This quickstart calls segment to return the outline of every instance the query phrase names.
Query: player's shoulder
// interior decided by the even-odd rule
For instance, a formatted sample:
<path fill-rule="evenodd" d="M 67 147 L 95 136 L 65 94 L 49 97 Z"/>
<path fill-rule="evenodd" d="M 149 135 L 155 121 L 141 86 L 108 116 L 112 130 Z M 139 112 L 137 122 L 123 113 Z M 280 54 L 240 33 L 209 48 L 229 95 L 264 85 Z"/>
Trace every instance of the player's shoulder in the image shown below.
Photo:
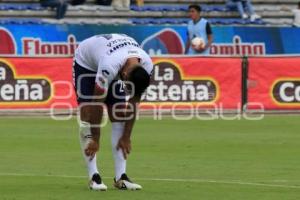
<path fill-rule="evenodd" d="M 79 45 L 79 47 L 84 47 L 82 46 L 87 47 L 97 45 L 98 45 L 98 44 L 103 42 L 99 36 L 100 35 L 96 35 L 92 36 L 81 41 Z"/>
<path fill-rule="evenodd" d="M 140 49 L 141 55 L 142 65 L 146 70 L 149 74 L 151 74 L 153 69 L 153 63 L 151 58 L 149 54 L 142 49 Z"/>
<path fill-rule="evenodd" d="M 295 14 L 300 14 L 300 9 L 294 9 L 291 11 Z"/>
<path fill-rule="evenodd" d="M 142 49 L 141 50 L 141 51 L 144 57 L 148 60 L 152 62 L 152 60 L 149 54 Z"/>
<path fill-rule="evenodd" d="M 189 20 L 188 22 L 188 26 L 190 26 L 194 24 L 193 20 Z"/>
<path fill-rule="evenodd" d="M 111 34 L 110 34 L 113 40 L 114 39 L 127 39 L 136 40 L 134 38 L 126 34 L 120 33 L 113 33 Z"/>
<path fill-rule="evenodd" d="M 131 50 L 132 53 L 135 53 L 136 51 L 137 57 L 139 57 L 145 60 L 149 61 L 150 60 L 151 62 L 151 58 L 149 54 L 144 50 L 140 47 L 133 49 L 133 51 Z"/>
<path fill-rule="evenodd" d="M 204 24 L 208 23 L 208 20 L 207 19 L 202 17 L 200 21 L 198 22 L 206 23 Z"/>

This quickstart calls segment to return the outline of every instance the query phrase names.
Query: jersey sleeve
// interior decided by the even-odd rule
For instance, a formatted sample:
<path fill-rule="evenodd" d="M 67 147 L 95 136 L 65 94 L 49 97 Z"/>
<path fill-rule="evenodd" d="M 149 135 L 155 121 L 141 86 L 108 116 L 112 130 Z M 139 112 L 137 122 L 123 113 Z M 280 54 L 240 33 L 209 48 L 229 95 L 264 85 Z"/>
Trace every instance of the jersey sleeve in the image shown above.
<path fill-rule="evenodd" d="M 300 13 L 300 10 L 298 9 L 293 9 L 292 12 L 295 16 L 297 14 Z"/>
<path fill-rule="evenodd" d="M 109 65 L 105 63 L 100 63 L 98 67 L 98 69 L 95 81 L 96 83 L 96 87 L 100 90 L 104 92 L 108 92 L 107 91 L 109 87 L 109 86 L 114 79 L 115 79 L 116 75 L 116 74 L 113 68 Z"/>
<path fill-rule="evenodd" d="M 143 67 L 151 77 L 152 74 L 153 72 L 153 63 L 151 58 L 145 51 L 141 49 L 141 57 L 140 57 L 142 61 L 141 64 Z"/>
<path fill-rule="evenodd" d="M 209 22 L 207 22 L 206 27 L 206 31 L 207 35 L 212 35 L 213 34 L 212 31 L 211 27 Z"/>

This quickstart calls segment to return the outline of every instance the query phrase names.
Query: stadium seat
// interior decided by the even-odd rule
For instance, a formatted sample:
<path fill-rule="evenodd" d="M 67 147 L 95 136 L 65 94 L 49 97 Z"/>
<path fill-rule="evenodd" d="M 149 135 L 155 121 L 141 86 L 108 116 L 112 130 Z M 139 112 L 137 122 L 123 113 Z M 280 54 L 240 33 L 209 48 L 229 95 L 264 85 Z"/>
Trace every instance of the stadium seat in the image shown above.
<path fill-rule="evenodd" d="M 209 7 L 211 7 L 211 11 L 224 12 L 228 11 L 228 10 L 225 5 L 216 5 L 212 6 Z"/>
<path fill-rule="evenodd" d="M 145 25 L 149 24 L 149 21 L 145 18 L 134 18 L 129 20 L 131 21 L 131 22 L 136 25 Z"/>
<path fill-rule="evenodd" d="M 171 24 L 176 25 L 183 24 L 187 24 L 189 20 L 188 18 L 133 18 L 129 20 L 134 24 L 141 25 L 154 24 L 152 25 L 159 24 Z M 247 20 L 236 18 L 212 18 L 208 20 L 211 24 L 218 25 L 264 25 L 267 23 L 262 20 L 257 20 L 253 22 L 249 21 L 251 20 Z"/>
<path fill-rule="evenodd" d="M 129 20 L 133 23 L 132 24 L 140 25 L 157 24 L 174 24 L 175 22 L 175 18 L 174 20 L 170 19 L 163 19 L 157 18 L 159 19 L 151 18 L 134 18 Z"/>
<path fill-rule="evenodd" d="M 188 5 L 151 5 L 139 6 L 133 5 L 129 8 L 131 8 L 131 10 L 140 12 L 145 11 L 150 11 L 154 12 L 158 11 L 162 12 L 163 11 L 184 11 L 184 12 L 188 11 Z M 226 12 L 228 9 L 223 5 L 208 5 L 202 4 L 204 5 L 201 5 L 203 11 L 206 12 L 210 12 L 214 11 L 221 12 Z"/>
<path fill-rule="evenodd" d="M 38 4 L 15 4 L 17 3 L 13 4 L 7 4 L 1 3 L 0 6 L 0 10 L 41 10 L 46 9 L 42 7 Z"/>
<path fill-rule="evenodd" d="M 0 24 L 4 25 L 5 24 L 17 24 L 21 25 L 30 24 L 44 24 L 44 22 L 40 19 L 31 19 L 21 18 L 23 19 L 19 18 L 0 18 Z"/>

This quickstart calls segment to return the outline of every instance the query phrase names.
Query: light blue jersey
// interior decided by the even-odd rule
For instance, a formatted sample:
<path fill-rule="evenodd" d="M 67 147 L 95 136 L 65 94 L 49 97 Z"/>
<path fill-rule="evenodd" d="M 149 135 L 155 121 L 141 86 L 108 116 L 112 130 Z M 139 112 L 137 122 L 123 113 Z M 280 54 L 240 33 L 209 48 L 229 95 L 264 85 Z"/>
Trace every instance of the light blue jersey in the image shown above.
<path fill-rule="evenodd" d="M 190 20 L 188 24 L 188 32 L 190 44 L 191 44 L 192 39 L 196 37 L 200 37 L 204 39 L 206 45 L 208 42 L 208 36 L 206 31 L 206 27 L 208 22 L 206 19 L 202 18 L 195 24 L 194 24 L 193 20 Z M 195 51 L 190 45 L 188 52 L 189 55 L 194 55 L 198 54 L 205 55 L 209 55 L 210 49 L 210 48 L 207 49 L 201 53 Z"/>

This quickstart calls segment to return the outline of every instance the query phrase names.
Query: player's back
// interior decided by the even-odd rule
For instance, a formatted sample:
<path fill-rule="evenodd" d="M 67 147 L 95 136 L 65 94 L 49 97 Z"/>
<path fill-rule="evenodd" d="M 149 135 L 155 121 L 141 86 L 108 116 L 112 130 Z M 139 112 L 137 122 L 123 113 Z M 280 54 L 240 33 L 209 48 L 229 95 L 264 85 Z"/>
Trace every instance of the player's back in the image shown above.
<path fill-rule="evenodd" d="M 137 45 L 138 45 L 136 41 L 132 38 L 126 35 L 120 34 L 100 34 L 102 35 L 97 35 L 86 39 L 81 42 L 77 49 L 75 53 L 75 58 L 76 62 L 83 67 L 93 71 L 97 71 L 100 59 L 108 55 L 112 48 L 122 41 L 122 40 L 131 41 Z"/>

